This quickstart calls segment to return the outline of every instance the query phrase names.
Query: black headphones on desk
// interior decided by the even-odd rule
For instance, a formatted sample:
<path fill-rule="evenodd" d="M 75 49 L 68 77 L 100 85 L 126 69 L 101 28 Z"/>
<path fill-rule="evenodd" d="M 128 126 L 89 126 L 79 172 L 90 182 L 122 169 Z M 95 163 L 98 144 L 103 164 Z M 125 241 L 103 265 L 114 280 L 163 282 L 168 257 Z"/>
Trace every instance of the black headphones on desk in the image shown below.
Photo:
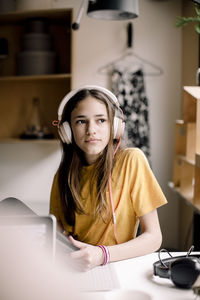
<path fill-rule="evenodd" d="M 180 288 L 188 289 L 192 288 L 193 285 L 197 279 L 197 278 L 200 274 L 200 255 L 191 256 L 189 255 L 192 250 L 189 250 L 187 254 L 183 256 L 172 257 L 170 253 L 167 250 L 163 249 L 159 252 L 159 261 L 156 261 L 153 265 L 153 274 L 162 278 L 166 278 L 171 279 L 171 280 L 174 284 L 176 286 Z M 163 259 L 160 258 L 160 253 L 163 251 L 167 251 L 171 258 Z"/>

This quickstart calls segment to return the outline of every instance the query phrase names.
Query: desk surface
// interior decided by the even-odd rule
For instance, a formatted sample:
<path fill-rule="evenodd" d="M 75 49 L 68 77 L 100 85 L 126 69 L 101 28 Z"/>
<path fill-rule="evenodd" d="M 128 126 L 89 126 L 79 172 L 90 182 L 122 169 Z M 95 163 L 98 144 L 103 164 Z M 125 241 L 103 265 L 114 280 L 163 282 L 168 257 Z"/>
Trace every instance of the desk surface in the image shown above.
<path fill-rule="evenodd" d="M 173 284 L 169 279 L 163 279 L 153 275 L 153 263 L 158 260 L 158 253 L 154 253 L 148 255 L 136 258 L 123 261 L 117 262 L 113 264 L 118 276 L 120 283 L 121 289 L 129 289 L 138 290 L 147 293 L 154 300 L 194 300 L 195 296 L 192 290 L 188 290 L 180 289 L 176 288 Z M 110 292 L 101 293 L 101 300 L 110 298 L 108 296 Z M 183 255 L 186 253 L 172 253 L 173 256 Z M 168 257 L 165 252 L 163 255 L 163 259 Z M 132 300 L 137 300 L 136 298 Z"/>

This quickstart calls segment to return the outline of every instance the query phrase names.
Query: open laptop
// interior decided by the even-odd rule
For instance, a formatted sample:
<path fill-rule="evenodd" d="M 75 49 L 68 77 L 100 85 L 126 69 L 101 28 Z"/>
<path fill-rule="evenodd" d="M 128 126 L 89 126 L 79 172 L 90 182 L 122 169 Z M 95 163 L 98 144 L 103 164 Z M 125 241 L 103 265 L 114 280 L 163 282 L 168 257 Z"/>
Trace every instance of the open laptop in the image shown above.
<path fill-rule="evenodd" d="M 77 250 L 77 248 L 73 246 L 66 236 L 56 230 L 56 220 L 55 216 L 51 215 L 41 216 L 36 215 L 35 213 L 24 204 L 16 202 L 16 198 L 12 201 L 8 201 L 11 206 L 9 204 L 9 210 L 6 204 L 6 209 L 3 214 L 1 214 L 3 205 L 0 200 L 0 234 L 6 231 L 11 235 L 13 230 L 24 233 L 41 249 L 47 249 L 50 256 L 54 262 L 58 256 L 63 258 L 63 263 L 70 261 L 64 258 L 71 252 Z M 112 264 L 109 264 L 105 266 L 100 266 L 93 269 L 87 272 L 76 272 L 80 282 L 82 282 L 82 290 L 87 291 L 103 291 L 112 290 L 120 287 L 118 279 L 116 273 Z M 16 215 L 16 205 L 18 209 Z M 15 210 L 11 209 L 11 207 L 14 208 L 15 206 Z"/>
<path fill-rule="evenodd" d="M 18 234 L 23 233 L 28 239 L 31 243 L 34 243 L 39 251 L 47 250 L 46 254 L 50 255 L 50 259 L 55 262 L 57 257 L 62 258 L 63 264 L 65 268 L 72 267 L 69 264 L 69 258 L 68 254 L 73 251 L 77 251 L 77 248 L 73 246 L 66 236 L 56 230 L 56 218 L 52 215 L 43 216 L 31 215 L 22 215 L 18 216 L 0 216 L 0 239 L 1 235 L 6 233 L 6 238 L 11 239 Z M 100 266 L 86 272 L 77 271 L 73 272 L 73 274 L 80 284 L 79 283 L 79 288 L 83 291 L 105 291 L 114 289 L 119 288 L 119 284 L 118 279 L 114 270 L 112 264 L 109 264 L 105 266 Z"/>
<path fill-rule="evenodd" d="M 31 215 L 13 215 L 11 216 L 0 216 L 0 238 L 2 235 L 4 239 L 9 246 L 9 239 L 12 239 L 16 237 L 19 237 L 24 240 L 25 243 L 33 244 L 38 251 L 45 251 L 53 262 L 55 258 L 56 242 L 56 218 L 52 215 L 43 216 Z M 17 244 L 17 238 L 16 241 Z"/>

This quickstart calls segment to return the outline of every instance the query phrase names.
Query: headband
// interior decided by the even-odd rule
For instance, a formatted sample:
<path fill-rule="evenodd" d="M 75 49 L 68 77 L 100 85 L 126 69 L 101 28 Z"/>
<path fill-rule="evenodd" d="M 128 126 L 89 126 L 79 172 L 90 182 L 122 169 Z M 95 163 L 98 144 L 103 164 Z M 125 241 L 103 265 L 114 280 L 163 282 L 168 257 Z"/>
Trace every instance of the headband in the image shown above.
<path fill-rule="evenodd" d="M 87 90 L 96 90 L 101 92 L 108 96 L 113 102 L 113 104 L 117 106 L 119 109 L 119 103 L 116 97 L 112 92 L 105 88 L 100 86 L 94 85 L 85 85 L 80 88 L 76 89 L 75 89 L 71 91 L 64 97 L 59 106 L 58 111 L 58 121 L 61 121 L 63 110 L 67 102 L 74 96 L 79 92 L 82 90 L 86 89 Z"/>

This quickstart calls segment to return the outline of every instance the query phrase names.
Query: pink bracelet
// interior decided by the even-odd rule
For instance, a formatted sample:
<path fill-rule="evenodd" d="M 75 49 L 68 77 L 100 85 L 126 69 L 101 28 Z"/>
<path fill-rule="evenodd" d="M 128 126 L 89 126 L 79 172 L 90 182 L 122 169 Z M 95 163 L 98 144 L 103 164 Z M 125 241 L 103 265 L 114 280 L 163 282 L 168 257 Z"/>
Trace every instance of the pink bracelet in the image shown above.
<path fill-rule="evenodd" d="M 104 246 L 107 254 L 107 260 L 106 264 L 109 263 L 110 259 L 110 253 L 108 247 Z"/>
<path fill-rule="evenodd" d="M 108 248 L 106 246 L 102 245 L 98 245 L 98 248 L 99 246 L 102 250 L 104 255 L 104 260 L 102 264 L 100 265 L 105 265 L 109 262 L 110 258 L 110 254 Z"/>

